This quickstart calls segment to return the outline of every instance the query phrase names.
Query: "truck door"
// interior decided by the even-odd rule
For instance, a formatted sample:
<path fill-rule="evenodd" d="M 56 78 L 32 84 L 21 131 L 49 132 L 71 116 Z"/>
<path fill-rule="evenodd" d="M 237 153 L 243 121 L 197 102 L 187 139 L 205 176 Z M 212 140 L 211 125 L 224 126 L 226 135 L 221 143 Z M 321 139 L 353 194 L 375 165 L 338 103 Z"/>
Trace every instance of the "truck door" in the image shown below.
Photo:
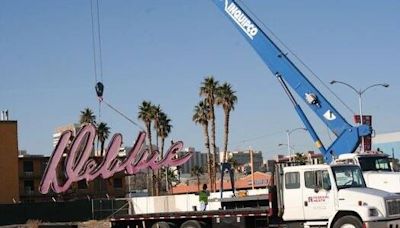
<path fill-rule="evenodd" d="M 284 176 L 284 183 L 283 187 L 284 189 L 283 193 L 284 209 L 283 219 L 287 221 L 296 220 L 304 220 L 302 196 L 302 188 L 300 184 L 300 172 L 297 171 L 293 172 L 286 172 Z"/>
<path fill-rule="evenodd" d="M 311 170 L 304 172 L 304 180 L 305 186 L 303 190 L 303 199 L 302 197 L 304 208 L 304 216 L 306 220 L 310 220 L 327 219 L 334 213 L 335 209 L 335 204 L 334 206 L 335 198 L 334 191 L 331 190 L 332 188 L 331 182 L 328 170 Z"/>

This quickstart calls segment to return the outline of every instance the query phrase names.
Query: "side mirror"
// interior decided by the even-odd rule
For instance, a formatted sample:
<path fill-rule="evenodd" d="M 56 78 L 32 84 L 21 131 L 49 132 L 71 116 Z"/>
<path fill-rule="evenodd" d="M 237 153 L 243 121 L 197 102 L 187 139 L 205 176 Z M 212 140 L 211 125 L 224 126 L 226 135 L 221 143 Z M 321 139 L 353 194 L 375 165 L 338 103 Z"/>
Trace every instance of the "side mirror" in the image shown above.
<path fill-rule="evenodd" d="M 328 186 L 324 186 L 323 189 L 327 191 L 330 191 L 331 189 L 331 185 L 326 185 Z"/>

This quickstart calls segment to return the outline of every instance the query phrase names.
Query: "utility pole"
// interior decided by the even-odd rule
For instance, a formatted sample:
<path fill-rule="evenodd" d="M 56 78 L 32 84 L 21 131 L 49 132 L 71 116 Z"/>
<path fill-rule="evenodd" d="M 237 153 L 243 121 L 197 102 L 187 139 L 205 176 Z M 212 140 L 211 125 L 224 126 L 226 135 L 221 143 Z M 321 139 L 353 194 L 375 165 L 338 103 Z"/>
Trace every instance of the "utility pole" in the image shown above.
<path fill-rule="evenodd" d="M 251 169 L 251 183 L 253 191 L 254 189 L 254 170 L 253 166 L 254 168 L 253 161 L 253 152 L 251 148 L 249 148 L 250 159 Z"/>

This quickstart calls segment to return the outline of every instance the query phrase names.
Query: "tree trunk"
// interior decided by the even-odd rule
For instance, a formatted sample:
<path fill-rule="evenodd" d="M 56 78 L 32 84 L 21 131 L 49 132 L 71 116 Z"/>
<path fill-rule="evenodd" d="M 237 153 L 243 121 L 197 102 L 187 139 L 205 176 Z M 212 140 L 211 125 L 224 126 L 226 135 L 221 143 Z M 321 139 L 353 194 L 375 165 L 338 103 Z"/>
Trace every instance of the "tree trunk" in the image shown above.
<path fill-rule="evenodd" d="M 159 196 L 161 192 L 162 180 L 161 170 L 159 170 L 161 169 L 157 170 L 157 196 Z M 164 147 L 165 139 L 164 137 L 160 137 L 161 144 L 159 149 L 160 151 L 158 152 L 160 152 L 159 156 L 159 160 L 162 160 L 164 156 Z"/>
<path fill-rule="evenodd" d="M 216 168 L 217 158 L 216 145 L 216 141 L 215 130 L 216 132 L 215 125 L 215 121 L 214 104 L 212 103 L 210 104 L 211 112 L 211 128 L 212 126 L 211 133 L 211 147 L 213 150 L 213 161 L 212 166 L 213 178 L 214 192 L 216 189 Z"/>
<path fill-rule="evenodd" d="M 228 142 L 229 126 L 229 121 L 230 115 L 229 111 L 224 109 L 225 116 L 224 125 L 224 153 L 223 162 L 226 163 L 227 161 L 227 150 Z"/>
<path fill-rule="evenodd" d="M 212 176 L 213 178 L 212 171 L 212 158 L 210 148 L 209 136 L 208 131 L 208 124 L 205 124 L 203 129 L 204 131 L 205 142 L 205 146 L 207 150 L 208 167 L 209 183 L 211 191 L 213 191 L 213 184 L 212 186 L 213 181 Z"/>
<path fill-rule="evenodd" d="M 165 138 L 163 137 L 161 137 L 161 141 L 160 152 L 160 158 L 162 159 L 164 156 L 164 148 Z"/>
<path fill-rule="evenodd" d="M 160 171 L 159 169 L 155 171 L 155 179 L 156 193 L 155 191 L 156 196 L 159 196 L 160 195 L 161 183 L 160 178 L 161 180 Z M 158 150 L 159 154 L 158 155 L 159 159 L 158 157 L 159 162 L 161 160 L 161 156 L 159 146 L 158 148 L 159 142 L 158 144 L 159 138 L 159 136 L 157 130 L 156 131 L 156 138 L 155 136 L 156 142 L 156 146 Z"/>
<path fill-rule="evenodd" d="M 198 193 L 200 190 L 200 177 L 201 176 L 197 175 L 197 181 Z"/>
<path fill-rule="evenodd" d="M 101 145 L 100 148 L 101 152 L 101 156 L 104 156 L 105 155 L 104 146 L 105 142 L 103 141 L 101 141 Z"/>
<path fill-rule="evenodd" d="M 149 146 L 148 151 L 151 155 L 152 151 L 152 147 L 151 132 L 151 122 L 149 121 L 150 122 L 146 122 L 146 126 L 148 139 Z M 151 195 L 154 196 L 155 194 L 155 187 L 154 189 L 155 184 L 154 171 L 152 170 L 151 174 L 150 172 L 151 178 Z M 148 189 L 149 191 L 149 187 L 148 185 Z"/>

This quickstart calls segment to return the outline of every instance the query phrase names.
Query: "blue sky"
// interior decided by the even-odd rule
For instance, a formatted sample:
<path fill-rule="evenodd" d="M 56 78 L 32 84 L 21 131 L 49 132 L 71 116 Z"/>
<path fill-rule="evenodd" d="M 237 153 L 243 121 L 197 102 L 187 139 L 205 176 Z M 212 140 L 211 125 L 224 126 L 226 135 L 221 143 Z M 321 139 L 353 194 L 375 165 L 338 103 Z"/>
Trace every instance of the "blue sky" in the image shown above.
<path fill-rule="evenodd" d="M 198 150 L 203 150 L 202 128 L 192 122 L 193 108 L 199 100 L 199 86 L 205 76 L 212 75 L 221 82 L 227 81 L 232 85 L 239 99 L 231 118 L 229 150 L 254 148 L 262 151 L 267 158 L 279 153 L 286 153 L 286 147 L 278 147 L 278 143 L 286 143 L 285 130 L 303 126 L 279 84 L 247 42 L 236 29 L 210 0 L 141 0 L 127 1 L 99 1 L 103 63 L 103 82 L 105 86 L 105 99 L 137 122 L 138 106 L 144 99 L 160 105 L 172 120 L 173 128 L 169 139 L 180 140 Z M 0 110 L 9 109 L 11 119 L 18 121 L 19 149 L 24 149 L 33 154 L 50 154 L 52 150 L 52 135 L 56 127 L 78 121 L 80 112 L 86 107 L 92 108 L 98 116 L 98 104 L 94 89 L 95 81 L 93 59 L 90 6 L 90 0 L 51 1 L 9 1 L 1 1 L 0 14 Z M 327 84 L 333 79 L 347 82 L 357 88 L 364 88 L 375 83 L 390 83 L 390 88 L 373 88 L 364 94 L 363 113 L 372 115 L 376 134 L 400 130 L 399 112 L 400 68 L 400 2 L 395 0 L 379 1 L 274 1 L 246 0 L 245 5 L 306 63 Z M 101 120 L 107 122 L 113 132 L 123 133 L 125 145 L 132 145 L 139 129 L 103 105 Z M 327 85 L 356 112 L 358 106 L 356 94 L 349 89 L 338 85 Z M 292 145 L 299 150 L 316 150 L 307 132 L 295 132 L 291 136 Z M 314 78 L 308 77 L 350 122 L 352 114 L 341 104 Z M 222 148 L 223 132 L 222 109 L 217 109 L 217 144 Z M 328 146 L 332 135 L 312 116 L 313 122 Z"/>

